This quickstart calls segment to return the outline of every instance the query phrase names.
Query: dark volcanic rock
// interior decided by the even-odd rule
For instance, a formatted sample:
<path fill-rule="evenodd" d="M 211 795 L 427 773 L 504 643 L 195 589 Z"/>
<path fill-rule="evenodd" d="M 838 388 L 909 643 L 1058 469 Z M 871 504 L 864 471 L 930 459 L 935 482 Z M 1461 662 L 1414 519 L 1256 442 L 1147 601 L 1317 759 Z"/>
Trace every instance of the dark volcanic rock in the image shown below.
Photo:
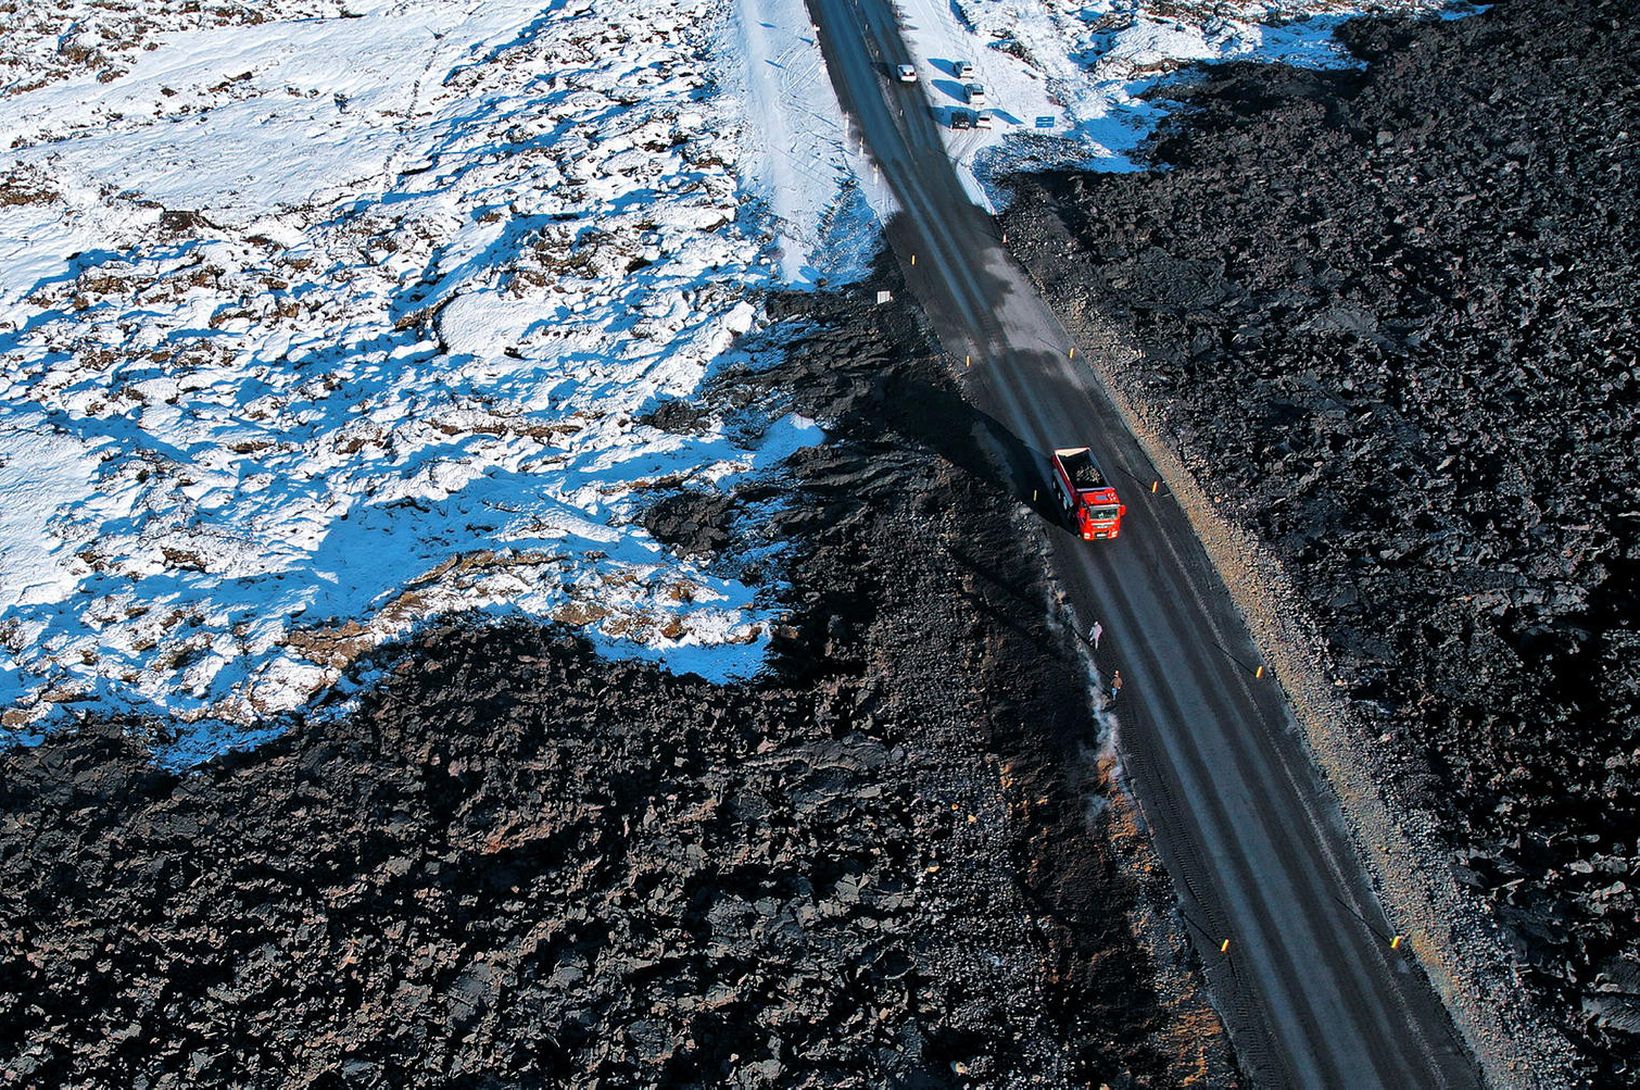
<path fill-rule="evenodd" d="M 658 499 L 644 509 L 641 520 L 645 528 L 658 539 L 684 555 L 717 553 L 730 543 L 732 529 L 730 521 L 737 507 L 736 498 L 723 492 L 702 489 L 684 489 Z"/>
<path fill-rule="evenodd" d="M 1577 1037 L 1593 1080 L 1623 1086 L 1640 1079 L 1632 971 L 1640 939 L 1640 435 L 1640 367 L 1636 366 L 1637 58 L 1634 9 L 1617 2 L 1510 0 L 1483 15 L 1450 23 L 1362 20 L 1345 28 L 1348 44 L 1372 64 L 1365 72 L 1321 75 L 1230 65 L 1168 92 L 1190 107 L 1154 146 L 1168 172 L 1121 176 L 1053 175 L 1019 179 L 1008 233 L 1063 312 L 1111 315 L 1137 333 L 1145 359 L 1116 377 L 1132 401 L 1160 411 L 1159 425 L 1231 519 L 1254 532 L 1287 566 L 1330 643 L 1337 679 L 1404 761 L 1392 786 L 1402 803 L 1440 815 L 1462 879 L 1485 901 L 1532 968 L 1528 983 Z"/>
<path fill-rule="evenodd" d="M 1090 820 L 1089 798 L 1103 789 L 1079 692 L 1082 667 L 1044 615 L 1040 560 L 990 483 L 942 462 L 923 436 L 969 433 L 964 423 L 934 416 L 960 405 L 905 309 L 864 307 L 859 294 L 788 299 L 814 319 L 814 336 L 774 372 L 728 375 L 723 393 L 750 402 L 777 392 L 829 425 L 833 441 L 798 455 L 766 532 L 795 544 L 784 568 L 794 612 L 778 640 L 779 671 L 732 688 L 598 656 L 563 629 L 445 627 L 388 661 L 392 678 L 349 720 L 301 728 L 266 746 L 177 777 L 154 769 L 136 734 L 103 723 L 0 758 L 0 1084 L 24 1086 L 1052 1086 L 1176 1082 L 1195 1062 L 1222 1077 L 1226 1060 L 1205 1007 L 1158 994 L 1129 922 L 1144 913 L 1103 836 L 1118 805 Z M 706 551 L 742 520 L 728 505 L 687 494 L 658 504 L 657 532 Z M 942 399 L 904 397 L 910 387 L 946 391 Z"/>

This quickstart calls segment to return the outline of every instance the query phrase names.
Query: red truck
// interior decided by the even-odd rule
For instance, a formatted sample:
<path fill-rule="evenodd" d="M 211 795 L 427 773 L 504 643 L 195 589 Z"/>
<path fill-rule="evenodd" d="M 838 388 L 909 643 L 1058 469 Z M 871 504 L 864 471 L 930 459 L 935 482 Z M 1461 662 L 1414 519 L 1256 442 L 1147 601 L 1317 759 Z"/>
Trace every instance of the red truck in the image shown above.
<path fill-rule="evenodd" d="M 1061 502 L 1075 529 L 1084 540 L 1113 539 L 1119 536 L 1121 520 L 1127 508 L 1119 502 L 1117 494 L 1096 463 L 1089 447 L 1054 449 L 1051 460 L 1053 482 Z"/>

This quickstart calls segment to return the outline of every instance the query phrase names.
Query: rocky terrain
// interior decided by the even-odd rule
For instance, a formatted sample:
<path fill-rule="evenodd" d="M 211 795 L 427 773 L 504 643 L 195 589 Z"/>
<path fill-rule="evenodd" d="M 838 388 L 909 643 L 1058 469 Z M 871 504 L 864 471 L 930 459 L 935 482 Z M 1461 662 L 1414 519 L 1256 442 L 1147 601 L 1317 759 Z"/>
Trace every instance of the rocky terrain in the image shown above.
<path fill-rule="evenodd" d="M 1107 376 L 1180 456 L 1226 518 L 1278 559 L 1326 641 L 1335 685 L 1349 697 L 1394 804 L 1437 820 L 1454 873 L 1517 951 L 1526 993 L 1570 1036 L 1589 1085 L 1628 1086 L 1640 1073 L 1640 459 L 1640 368 L 1636 364 L 1636 39 L 1632 11 L 1617 2 L 1508 0 L 1478 16 L 1454 21 L 1360 20 L 1343 31 L 1363 70 L 1319 73 L 1263 65 L 1224 65 L 1156 91 L 1187 106 L 1151 148 L 1158 172 L 1122 175 L 1055 174 L 1016 178 L 1008 235 L 1062 314 L 1128 329 L 1145 351 Z"/>
<path fill-rule="evenodd" d="M 776 586 L 790 607 L 769 675 L 726 687 L 599 655 L 565 626 L 482 628 L 453 621 L 381 656 L 390 679 L 356 714 L 175 775 L 151 762 L 162 726 L 102 721 L 0 756 L 0 1086 L 520 1086 L 1122 1086 L 1233 1082 L 1219 1027 L 1195 990 L 1167 894 L 1082 703 L 1084 664 L 1052 616 L 1036 544 L 974 457 L 945 460 L 960 403 L 905 306 L 865 307 L 883 278 L 841 294 L 775 299 L 773 314 L 806 323 L 806 337 L 777 365 L 725 374 L 715 392 L 752 410 L 793 409 L 820 419 L 830 437 L 733 497 L 673 492 L 650 507 L 646 524 L 681 550 L 711 558 L 724 542 L 793 541 L 786 556 L 735 573 Z M 655 426 L 687 431 L 698 411 L 678 401 L 651 415 Z"/>

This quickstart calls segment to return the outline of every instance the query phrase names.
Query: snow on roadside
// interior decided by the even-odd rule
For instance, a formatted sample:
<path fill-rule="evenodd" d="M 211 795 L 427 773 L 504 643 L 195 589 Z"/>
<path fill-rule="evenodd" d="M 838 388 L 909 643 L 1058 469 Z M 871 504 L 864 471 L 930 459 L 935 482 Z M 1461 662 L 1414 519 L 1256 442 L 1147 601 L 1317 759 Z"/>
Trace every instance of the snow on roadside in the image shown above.
<path fill-rule="evenodd" d="M 0 161 L 0 479 L 8 497 L 0 528 L 0 739 L 31 740 L 80 709 L 153 715 L 180 725 L 169 759 L 184 763 L 265 737 L 284 715 L 356 684 L 361 653 L 449 612 L 519 613 L 573 624 L 612 653 L 642 655 L 718 678 L 748 675 L 762 665 L 770 603 L 722 571 L 673 556 L 635 523 L 644 496 L 761 471 L 820 432 L 807 420 L 768 420 L 761 436 L 716 420 L 685 436 L 646 426 L 643 414 L 668 399 L 692 396 L 737 335 L 760 323 L 756 290 L 826 268 L 810 211 L 841 208 L 835 175 L 815 176 L 799 203 L 747 198 L 742 184 L 770 177 L 745 148 L 766 145 L 736 98 L 715 90 L 729 0 L 351 4 L 350 17 L 150 26 L 124 69 L 46 80 L 0 97 L 0 129 L 15 137 Z M 809 233 L 775 248 L 770 207 Z"/>
<path fill-rule="evenodd" d="M 1194 62 L 1242 59 L 1320 68 L 1351 66 L 1354 62 L 1333 37 L 1343 20 L 1368 12 L 1433 13 L 1454 10 L 1451 0 L 1092 0 L 1070 4 L 1048 0 L 895 0 L 901 26 L 924 77 L 933 111 L 977 201 L 992 208 L 1000 197 L 988 189 L 988 177 L 1003 170 L 1062 166 L 1111 171 L 1140 169 L 1130 156 L 1153 132 L 1166 110 L 1139 97 L 1159 80 Z M 990 130 L 952 131 L 952 112 L 970 108 L 964 84 L 983 84 L 995 126 Z M 959 80 L 954 65 L 959 59 L 973 63 L 974 76 Z"/>
<path fill-rule="evenodd" d="M 721 46 L 723 56 L 742 60 L 729 68 L 724 87 L 743 107 L 749 132 L 757 136 L 747 144 L 741 170 L 751 192 L 765 204 L 773 221 L 783 278 L 795 285 L 860 278 L 865 274 L 877 240 L 874 219 L 855 183 L 856 162 L 845 150 L 849 130 L 830 80 L 804 0 L 736 0 Z"/>

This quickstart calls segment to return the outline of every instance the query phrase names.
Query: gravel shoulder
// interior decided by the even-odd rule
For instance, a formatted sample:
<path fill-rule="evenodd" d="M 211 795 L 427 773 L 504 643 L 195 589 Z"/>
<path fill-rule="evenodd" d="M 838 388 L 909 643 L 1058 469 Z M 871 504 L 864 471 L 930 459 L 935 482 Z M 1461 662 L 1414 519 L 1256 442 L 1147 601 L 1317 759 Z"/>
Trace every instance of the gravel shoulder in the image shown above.
<path fill-rule="evenodd" d="M 1640 1018 L 1640 844 L 1635 841 L 1640 793 L 1640 552 L 1635 545 L 1640 463 L 1636 418 L 1634 198 L 1635 59 L 1632 21 L 1617 4 L 1510 2 L 1458 22 L 1356 21 L 1344 33 L 1368 67 L 1360 73 L 1304 73 L 1273 66 L 1221 66 L 1163 91 L 1188 107 L 1152 149 L 1165 171 L 1136 175 L 1053 174 L 1015 178 L 1009 242 L 1094 357 L 1202 534 L 1310 731 L 1316 759 L 1336 785 L 1384 893 L 1497 1085 L 1632 1085 Z"/>

